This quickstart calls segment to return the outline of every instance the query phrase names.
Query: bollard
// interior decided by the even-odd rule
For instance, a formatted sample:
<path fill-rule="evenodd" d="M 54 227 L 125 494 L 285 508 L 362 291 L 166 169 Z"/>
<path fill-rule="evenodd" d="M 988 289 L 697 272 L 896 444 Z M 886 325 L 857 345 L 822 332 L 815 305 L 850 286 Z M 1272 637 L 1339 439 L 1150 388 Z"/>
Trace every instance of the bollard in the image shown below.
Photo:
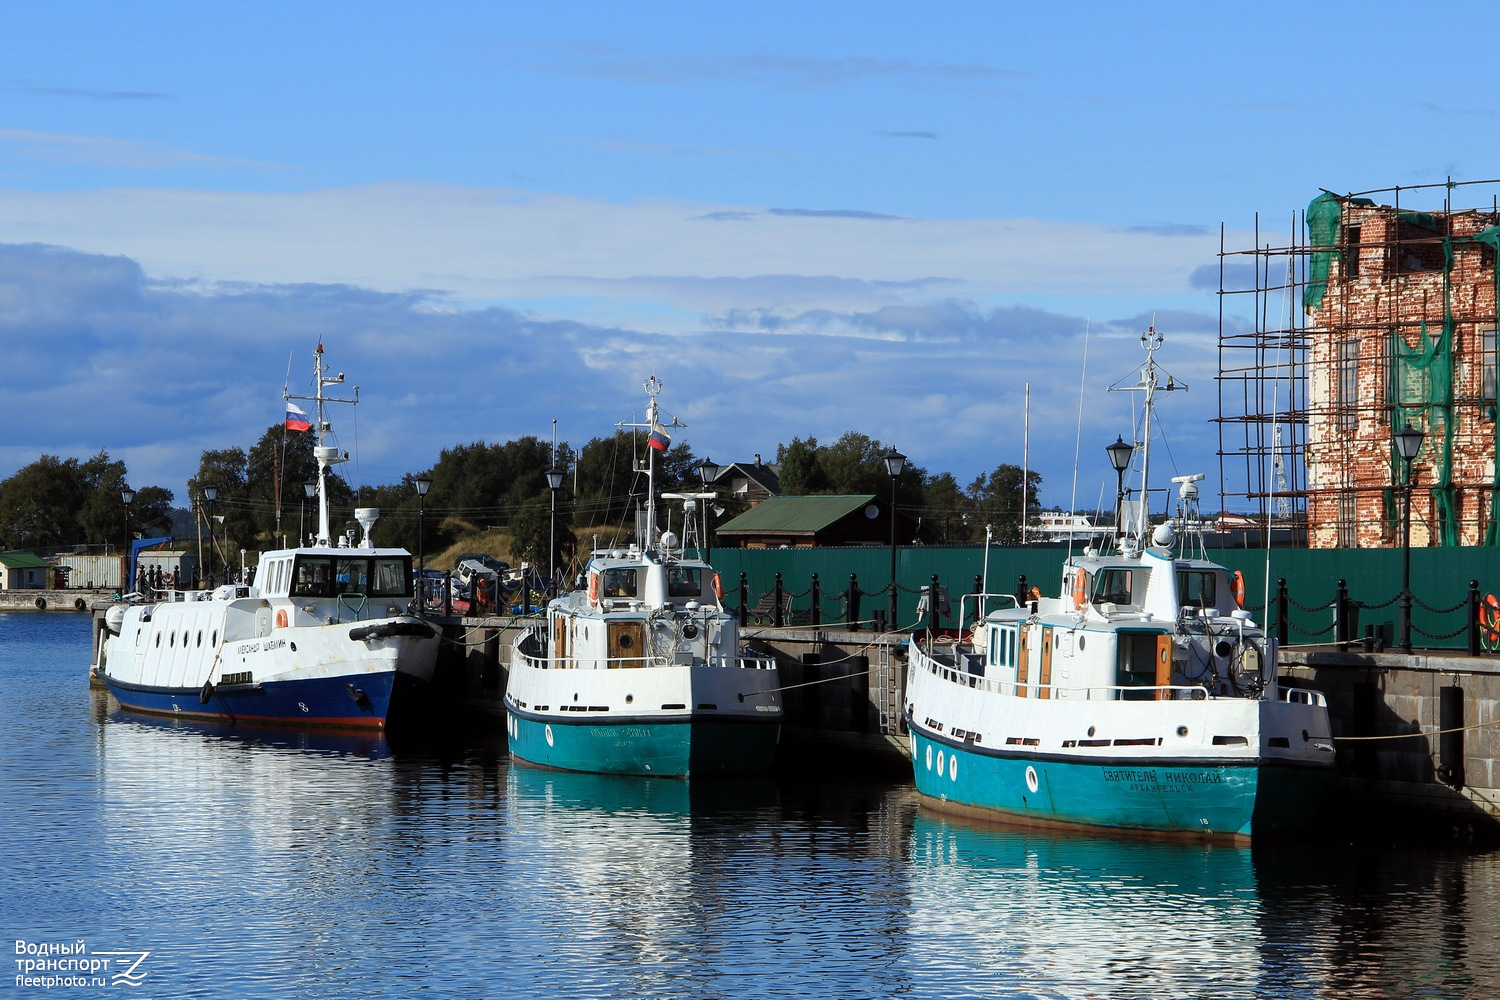
<path fill-rule="evenodd" d="M 858 630 L 860 626 L 860 594 L 855 573 L 850 573 L 849 584 L 846 600 L 846 607 L 847 627 L 851 630 Z"/>
<path fill-rule="evenodd" d="M 739 624 L 742 628 L 746 626 L 748 621 L 748 586 L 747 575 L 743 570 L 740 574 L 739 589 Z"/>
<path fill-rule="evenodd" d="M 772 623 L 774 627 L 779 628 L 784 625 L 783 616 L 783 595 L 784 591 L 782 575 L 779 571 L 775 573 L 773 587 L 773 602 Z"/>
<path fill-rule="evenodd" d="M 817 573 L 812 573 L 811 580 L 810 624 L 815 628 L 821 624 L 819 579 Z"/>
<path fill-rule="evenodd" d="M 1287 644 L 1289 631 L 1288 620 L 1288 605 L 1287 582 L 1285 578 L 1279 578 L 1277 596 L 1277 638 L 1278 644 L 1283 646 Z"/>
<path fill-rule="evenodd" d="M 1348 623 L 1348 597 L 1346 580 L 1341 578 L 1337 582 L 1337 589 L 1334 606 L 1334 617 L 1335 623 L 1334 638 L 1341 651 L 1347 651 L 1350 643 Z"/>
<path fill-rule="evenodd" d="M 1463 787 L 1465 783 L 1464 752 L 1464 688 L 1455 685 L 1439 687 L 1439 765 L 1436 771 L 1439 780 L 1455 789 Z"/>
<path fill-rule="evenodd" d="M 1467 633 L 1468 655 L 1474 657 L 1481 655 L 1479 611 L 1480 607 L 1480 597 L 1477 579 L 1471 579 L 1469 583 L 1468 604 L 1468 628 Z"/>

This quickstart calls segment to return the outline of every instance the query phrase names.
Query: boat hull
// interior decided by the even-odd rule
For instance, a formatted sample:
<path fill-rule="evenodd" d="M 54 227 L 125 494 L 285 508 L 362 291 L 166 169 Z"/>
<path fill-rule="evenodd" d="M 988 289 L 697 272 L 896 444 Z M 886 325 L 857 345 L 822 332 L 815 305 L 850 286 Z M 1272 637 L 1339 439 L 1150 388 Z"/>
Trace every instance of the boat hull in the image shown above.
<path fill-rule="evenodd" d="M 416 693 L 417 681 L 389 670 L 384 672 L 273 681 L 258 684 L 222 685 L 207 690 L 136 685 L 103 676 L 106 686 L 124 709 L 150 714 L 262 724 L 282 724 L 372 729 L 386 728 L 393 703 Z"/>
<path fill-rule="evenodd" d="M 512 756 L 542 767 L 581 772 L 682 777 L 744 774 L 764 770 L 774 762 L 780 726 L 775 722 L 686 716 L 671 718 L 570 719 L 526 714 L 509 707 L 507 723 Z"/>
<path fill-rule="evenodd" d="M 271 608 L 263 601 L 251 598 L 225 602 L 208 600 L 165 603 L 128 609 L 102 645 L 93 672 L 125 710 L 223 721 L 382 729 L 394 715 L 418 713 L 435 668 L 438 634 L 428 622 L 405 616 L 301 627 L 275 627 Z M 231 631 L 237 619 L 246 623 L 240 635 Z"/>
<path fill-rule="evenodd" d="M 1047 825 L 1105 828 L 1236 841 L 1294 835 L 1306 832 L 1316 819 L 1330 771 L 1325 767 L 1251 759 L 1224 760 L 1120 759 L 1069 760 L 1064 758 L 990 753 L 936 738 L 912 727 L 915 785 L 923 799 L 936 808 L 966 815 Z"/>

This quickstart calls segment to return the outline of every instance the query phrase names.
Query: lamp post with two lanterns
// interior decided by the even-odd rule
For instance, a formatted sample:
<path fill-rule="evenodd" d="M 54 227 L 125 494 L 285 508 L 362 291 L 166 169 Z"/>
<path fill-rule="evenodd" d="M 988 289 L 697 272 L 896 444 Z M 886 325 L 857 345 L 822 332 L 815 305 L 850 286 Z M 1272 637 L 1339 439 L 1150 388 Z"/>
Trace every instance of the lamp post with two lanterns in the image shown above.
<path fill-rule="evenodd" d="M 890 543 L 891 591 L 889 604 L 890 628 L 894 630 L 897 626 L 898 602 L 896 528 L 897 483 L 906 463 L 906 457 L 892 446 L 882 458 L 887 472 L 891 479 L 891 539 Z"/>
<path fill-rule="evenodd" d="M 135 492 L 127 485 L 122 485 L 120 493 L 124 508 L 125 524 L 125 537 L 124 556 L 122 572 L 123 578 L 121 593 L 125 593 L 132 589 L 134 572 L 133 559 L 132 538 L 130 528 L 130 514 L 131 506 L 135 497 Z"/>
<path fill-rule="evenodd" d="M 1410 542 L 1411 498 L 1413 482 L 1412 464 L 1423 444 L 1424 432 L 1407 424 L 1403 429 L 1392 434 L 1393 444 L 1404 466 L 1403 532 L 1402 537 L 1403 558 L 1402 567 L 1402 588 L 1400 598 L 1400 618 L 1398 644 L 1401 651 L 1407 653 L 1412 651 L 1411 634 L 1412 595 L 1410 584 Z"/>

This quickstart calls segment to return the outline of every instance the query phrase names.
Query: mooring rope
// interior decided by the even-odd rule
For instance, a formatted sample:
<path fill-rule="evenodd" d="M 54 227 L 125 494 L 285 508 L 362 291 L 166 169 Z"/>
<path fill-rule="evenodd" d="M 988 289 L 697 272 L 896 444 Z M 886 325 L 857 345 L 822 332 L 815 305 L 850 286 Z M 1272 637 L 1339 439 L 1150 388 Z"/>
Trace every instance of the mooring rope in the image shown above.
<path fill-rule="evenodd" d="M 1490 722 L 1473 724 L 1468 726 L 1439 729 L 1432 731 L 1421 730 L 1417 732 L 1409 733 L 1362 736 L 1334 736 L 1333 740 L 1341 742 L 1396 740 L 1441 735 L 1482 729 L 1500 725 L 1500 719 Z"/>

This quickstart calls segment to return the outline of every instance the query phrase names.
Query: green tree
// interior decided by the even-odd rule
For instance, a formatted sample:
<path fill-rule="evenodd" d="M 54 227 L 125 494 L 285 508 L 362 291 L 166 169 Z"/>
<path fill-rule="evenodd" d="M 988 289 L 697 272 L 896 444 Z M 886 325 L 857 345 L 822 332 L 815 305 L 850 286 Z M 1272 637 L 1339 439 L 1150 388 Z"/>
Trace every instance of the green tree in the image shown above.
<path fill-rule="evenodd" d="M 951 473 L 943 472 L 931 476 L 925 485 L 921 514 L 926 535 L 939 543 L 950 544 L 967 542 L 973 540 L 969 515 L 971 502 L 958 485 L 956 478 Z"/>
<path fill-rule="evenodd" d="M 288 512 L 295 516 L 306 496 L 302 483 L 317 480 L 317 464 L 313 451 L 316 441 L 315 433 L 288 431 L 283 422 L 270 426 L 246 455 L 246 496 L 251 505 L 250 515 L 255 537 L 280 544 L 283 537 L 295 537 L 296 531 L 285 518 Z M 335 496 L 335 488 L 330 484 L 330 497 Z"/>
<path fill-rule="evenodd" d="M 251 502 L 248 497 L 247 458 L 244 449 L 236 448 L 203 451 L 198 472 L 187 484 L 200 534 L 206 539 L 203 571 L 221 579 L 226 569 L 236 566 L 238 548 L 254 536 L 254 521 Z M 208 502 L 204 489 L 209 486 L 216 488 L 216 499 Z"/>
<path fill-rule="evenodd" d="M 995 544 L 1014 545 L 1021 543 L 1023 520 L 1028 526 L 1037 520 L 1041 509 L 1038 494 L 1043 478 L 1035 470 L 1025 473 L 1026 490 L 1023 510 L 1022 488 L 1023 474 L 1021 467 L 1013 464 L 1002 464 L 987 475 L 978 477 L 969 487 L 967 492 L 974 506 L 974 520 L 981 536 L 985 525 L 993 527 Z"/>
<path fill-rule="evenodd" d="M 777 460 L 781 494 L 788 495 L 804 495 L 825 492 L 829 489 L 830 480 L 819 459 L 819 447 L 816 438 L 810 437 L 805 440 L 795 437 L 790 444 L 778 445 Z"/>
<path fill-rule="evenodd" d="M 9 548 L 41 549 L 75 544 L 83 540 L 83 533 L 77 517 L 88 498 L 80 463 L 75 459 L 64 460 L 57 456 L 43 455 L 38 460 L 23 468 L 0 484 L 0 534 Z M 120 537 L 123 537 L 123 512 L 120 521 Z"/>

